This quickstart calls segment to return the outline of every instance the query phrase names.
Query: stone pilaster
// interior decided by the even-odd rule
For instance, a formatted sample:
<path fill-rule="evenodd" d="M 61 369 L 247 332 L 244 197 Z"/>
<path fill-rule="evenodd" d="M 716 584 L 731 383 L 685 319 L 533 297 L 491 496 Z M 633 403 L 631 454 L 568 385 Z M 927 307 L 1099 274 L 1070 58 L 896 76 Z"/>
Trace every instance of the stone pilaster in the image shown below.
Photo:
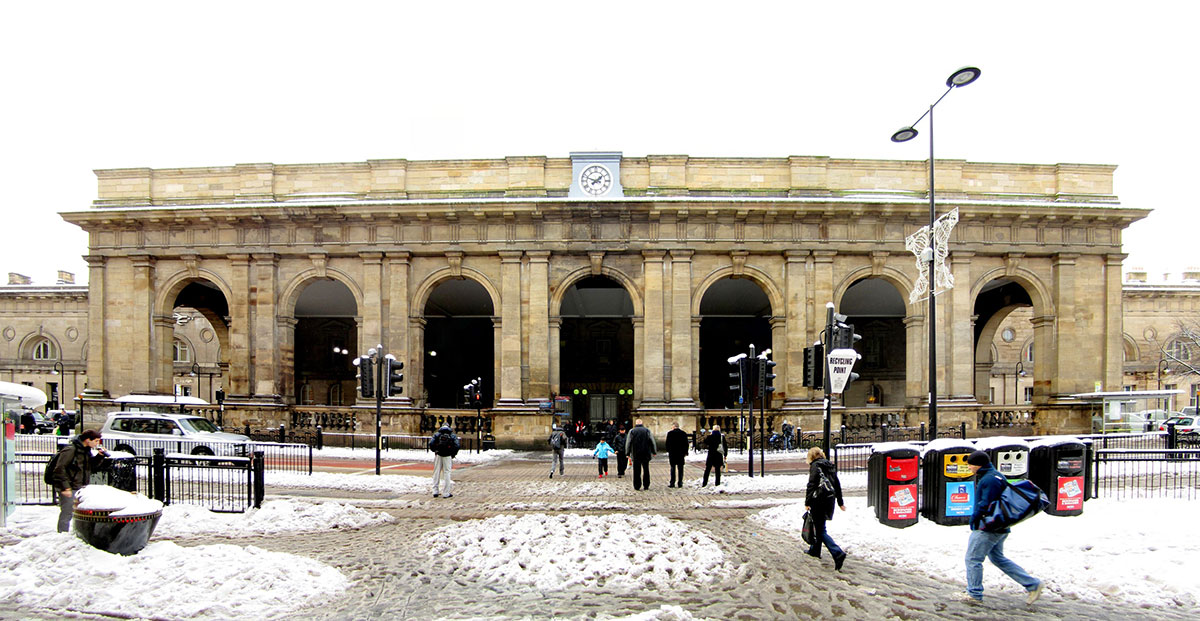
<path fill-rule="evenodd" d="M 1060 390 L 1060 383 L 1057 378 L 1058 358 L 1054 353 L 1056 345 L 1056 332 L 1062 332 L 1056 329 L 1056 317 L 1052 315 L 1035 317 L 1031 319 L 1034 333 L 1034 351 L 1035 361 L 1032 371 L 1034 377 L 1033 388 L 1033 403 L 1038 405 L 1045 404 L 1052 395 L 1056 395 Z"/>
<path fill-rule="evenodd" d="M 132 312 L 130 326 L 130 348 L 128 354 L 132 367 L 130 392 L 152 392 L 156 386 L 153 360 L 157 353 L 152 332 L 154 328 L 152 320 L 154 287 L 154 258 L 147 255 L 136 255 L 131 257 L 133 274 L 130 305 Z"/>
<path fill-rule="evenodd" d="M 387 253 L 383 288 L 384 292 L 383 315 L 382 321 L 383 331 L 381 342 L 389 344 L 397 358 L 405 362 L 405 377 L 404 392 L 397 401 L 405 405 L 411 404 L 412 400 L 420 397 L 419 389 L 424 377 L 419 372 L 424 357 L 423 348 L 419 343 L 413 343 L 413 336 L 410 330 L 410 295 L 409 291 L 410 253 L 405 251 Z"/>
<path fill-rule="evenodd" d="M 252 255 L 252 286 L 250 300 L 253 331 L 251 335 L 251 344 L 254 372 L 253 395 L 261 399 L 279 400 L 281 396 L 280 384 L 280 364 L 276 349 L 277 335 L 277 320 L 278 280 L 277 276 L 278 256 L 272 253 L 257 253 Z"/>
<path fill-rule="evenodd" d="M 950 256 L 951 272 L 957 279 L 953 289 L 938 296 L 944 307 L 944 312 L 938 312 L 939 319 L 945 318 L 945 330 L 939 334 L 939 342 L 944 340 L 946 358 L 943 364 L 947 375 L 944 390 L 939 379 L 939 393 L 954 399 L 973 399 L 974 361 L 974 349 L 975 341 L 972 318 L 974 311 L 970 291 L 970 283 L 974 280 L 971 274 L 971 263 L 976 253 L 955 251 Z"/>
<path fill-rule="evenodd" d="M 359 254 L 362 264 L 362 288 L 363 306 L 357 312 L 361 318 L 359 336 L 360 342 L 375 344 L 384 343 L 386 352 L 399 356 L 400 344 L 384 341 L 383 294 L 383 254 L 378 252 L 365 252 Z"/>
<path fill-rule="evenodd" d="M 276 316 L 276 333 L 278 340 L 278 351 L 280 384 L 279 388 L 284 401 L 290 403 L 300 403 L 300 395 L 296 392 L 295 371 L 295 331 L 299 321 L 294 317 Z M 355 355 L 356 351 L 350 354 Z"/>
<path fill-rule="evenodd" d="M 1050 394 L 1051 398 L 1094 388 L 1091 382 L 1085 382 L 1081 372 L 1084 364 L 1082 360 L 1091 348 L 1084 342 L 1087 337 L 1078 333 L 1076 326 L 1077 274 L 1077 254 L 1063 253 L 1052 257 L 1054 295 L 1057 305 L 1056 333 L 1057 341 L 1052 348 L 1042 349 L 1035 344 L 1034 358 L 1036 363 L 1044 359 L 1054 358 L 1056 366 L 1055 376 L 1059 383 Z M 1093 376 L 1092 381 L 1099 378 Z"/>
<path fill-rule="evenodd" d="M 174 347 L 175 319 L 173 315 L 164 315 L 154 314 L 152 318 L 153 330 L 154 354 L 150 360 L 150 364 L 153 370 L 152 376 L 152 391 L 161 394 L 174 394 Z"/>
<path fill-rule="evenodd" d="M 663 402 L 665 398 L 664 366 L 665 330 L 663 276 L 665 251 L 657 250 L 643 251 L 644 298 L 645 302 L 644 318 L 643 343 L 640 350 L 644 368 L 644 388 L 642 392 L 642 404 Z"/>
<path fill-rule="evenodd" d="M 522 346 L 521 321 L 521 251 L 500 251 L 501 267 L 501 331 L 499 348 L 500 356 L 500 397 L 498 405 L 520 406 L 524 403 L 521 391 L 521 368 Z"/>
<path fill-rule="evenodd" d="M 906 332 L 905 398 L 906 404 L 910 406 L 920 405 L 928 401 L 928 388 L 924 371 L 927 365 L 928 342 L 925 330 L 925 314 L 914 314 L 920 304 L 910 306 L 908 317 L 904 318 L 903 322 Z"/>
<path fill-rule="evenodd" d="M 790 250 L 784 252 L 784 309 L 775 309 L 775 314 L 786 317 L 782 338 L 772 342 L 782 344 L 782 354 L 773 357 L 780 362 L 780 382 L 777 378 L 777 385 L 782 393 L 784 407 L 799 405 L 804 392 L 803 379 L 804 349 L 812 344 L 808 339 L 807 330 L 808 316 L 807 289 L 805 285 L 809 252 Z"/>
<path fill-rule="evenodd" d="M 88 387 L 83 392 L 86 398 L 103 398 L 109 396 L 108 386 L 116 379 L 110 376 L 107 362 L 108 340 L 116 337 L 105 329 L 107 320 L 108 298 L 106 282 L 106 258 L 99 255 L 88 255 L 84 257 L 89 266 L 87 328 L 89 337 L 86 364 L 86 376 L 88 380 Z"/>
<path fill-rule="evenodd" d="M 525 253 L 529 258 L 529 325 L 528 352 L 529 382 L 527 396 L 531 399 L 549 398 L 550 390 L 550 355 L 551 343 L 557 343 L 557 339 L 550 340 L 549 315 L 549 251 L 530 251 Z"/>
<path fill-rule="evenodd" d="M 698 356 L 693 356 L 691 297 L 691 273 L 693 250 L 671 250 L 671 260 L 672 285 L 671 298 L 671 382 L 670 401 L 677 404 L 696 405 L 696 394 L 692 379 L 698 364 Z"/>
<path fill-rule="evenodd" d="M 1104 334 L 1106 338 L 1103 373 L 1105 390 L 1118 390 L 1122 383 L 1124 359 L 1123 328 L 1123 303 L 1122 266 L 1124 255 L 1105 255 L 1104 260 L 1104 296 L 1105 300 L 1104 317 Z"/>
<path fill-rule="evenodd" d="M 229 336 L 230 346 L 229 363 L 230 367 L 229 386 L 229 394 L 245 398 L 250 397 L 254 371 L 251 365 L 250 335 L 252 331 L 250 309 L 250 256 L 246 254 L 231 254 L 229 258 L 231 269 L 230 281 L 233 298 L 228 301 L 231 323 Z"/>

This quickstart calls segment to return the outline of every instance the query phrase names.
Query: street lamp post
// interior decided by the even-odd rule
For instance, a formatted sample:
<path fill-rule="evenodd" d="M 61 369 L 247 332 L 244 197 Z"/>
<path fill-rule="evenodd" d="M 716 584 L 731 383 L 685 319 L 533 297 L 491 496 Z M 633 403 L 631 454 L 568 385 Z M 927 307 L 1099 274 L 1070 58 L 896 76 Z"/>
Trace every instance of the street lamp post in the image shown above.
<path fill-rule="evenodd" d="M 58 376 L 64 375 L 64 364 L 60 361 L 56 361 L 53 366 L 52 374 Z M 63 392 L 61 386 L 56 390 L 59 394 L 55 396 L 55 409 L 60 408 L 61 393 Z"/>
<path fill-rule="evenodd" d="M 197 385 L 196 386 L 196 393 L 199 393 L 199 386 L 200 368 L 197 362 L 193 361 L 191 368 L 191 376 L 196 378 Z"/>
<path fill-rule="evenodd" d="M 1019 395 L 1019 391 L 1020 387 L 1019 382 L 1020 377 L 1026 376 L 1023 367 L 1023 361 L 1018 361 L 1015 366 L 1014 371 L 1014 404 L 1020 405 L 1021 401 Z"/>
<path fill-rule="evenodd" d="M 1170 361 L 1165 358 L 1164 352 L 1160 351 L 1160 358 L 1156 367 L 1157 381 L 1157 386 L 1158 390 L 1162 390 L 1162 377 L 1164 373 L 1170 373 L 1170 369 L 1169 365 Z M 1168 403 L 1169 399 L 1165 398 L 1160 398 L 1160 409 L 1169 410 Z M 1164 366 L 1166 367 L 1164 371 Z"/>
<path fill-rule="evenodd" d="M 939 99 L 929 106 L 928 110 L 910 126 L 904 127 L 894 133 L 890 139 L 894 142 L 906 142 L 916 137 L 918 133 L 914 126 L 928 115 L 929 121 L 929 230 L 928 265 L 929 365 L 929 420 L 932 439 L 937 439 L 936 321 L 935 274 L 936 241 L 933 234 L 936 222 L 934 161 L 933 116 L 934 107 L 954 88 L 965 86 L 975 81 L 982 72 L 976 67 L 965 67 L 954 72 L 946 81 L 947 89 Z"/>

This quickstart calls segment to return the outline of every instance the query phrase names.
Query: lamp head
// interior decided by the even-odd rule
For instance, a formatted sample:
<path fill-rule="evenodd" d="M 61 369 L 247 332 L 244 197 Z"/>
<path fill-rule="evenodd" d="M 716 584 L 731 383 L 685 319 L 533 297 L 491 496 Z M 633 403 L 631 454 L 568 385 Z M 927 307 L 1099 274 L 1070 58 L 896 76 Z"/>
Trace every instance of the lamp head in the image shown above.
<path fill-rule="evenodd" d="M 913 139 L 918 135 L 918 131 L 911 127 L 902 127 L 893 134 L 891 138 L 892 142 L 906 142 Z"/>
<path fill-rule="evenodd" d="M 951 88 L 966 86 L 979 78 L 981 73 L 980 69 L 973 67 L 963 67 L 954 72 L 946 81 L 946 85 Z"/>

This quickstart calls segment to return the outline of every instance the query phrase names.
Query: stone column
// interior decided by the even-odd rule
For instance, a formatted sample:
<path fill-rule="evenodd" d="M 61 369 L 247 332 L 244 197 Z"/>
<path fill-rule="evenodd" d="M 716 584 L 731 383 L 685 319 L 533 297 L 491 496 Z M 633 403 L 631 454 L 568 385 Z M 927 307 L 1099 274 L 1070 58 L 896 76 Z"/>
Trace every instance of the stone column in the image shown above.
<path fill-rule="evenodd" d="M 671 386 L 670 395 L 672 403 L 691 405 L 695 405 L 696 395 L 692 381 L 693 369 L 698 363 L 698 352 L 695 348 L 692 338 L 691 287 L 691 260 L 694 252 L 690 250 L 671 250 L 672 281 L 671 294 Z"/>
<path fill-rule="evenodd" d="M 774 345 L 787 342 L 786 332 L 788 323 L 785 318 L 778 316 L 770 317 L 769 323 L 772 337 L 772 352 L 769 358 L 774 361 L 780 360 L 782 356 L 787 357 L 786 344 L 781 353 Z M 778 365 L 768 370 L 777 375 L 772 385 L 777 389 L 771 394 L 767 404 L 768 408 L 775 407 L 786 397 L 780 393 L 787 375 L 781 373 L 782 369 Z"/>
<path fill-rule="evenodd" d="M 782 338 L 773 341 L 781 345 L 780 350 L 773 358 L 780 362 L 779 368 L 782 381 L 777 380 L 778 396 L 783 398 L 783 407 L 796 406 L 800 404 L 804 390 L 803 381 L 804 349 L 812 344 L 807 335 L 808 313 L 805 282 L 809 252 L 805 251 L 787 250 L 784 254 L 784 309 L 773 309 L 773 315 L 786 317 Z"/>
<path fill-rule="evenodd" d="M 277 326 L 278 291 L 277 276 L 278 256 L 273 253 L 256 253 L 252 255 L 253 286 L 251 290 L 251 307 L 253 331 L 251 335 L 252 352 L 255 378 L 253 386 L 253 395 L 259 398 L 278 401 L 281 397 L 280 382 L 280 366 L 278 353 L 275 348 L 277 340 L 276 330 Z"/>
<path fill-rule="evenodd" d="M 663 276 L 665 252 L 660 250 L 643 251 L 644 293 L 645 306 L 644 313 L 643 345 L 640 349 L 643 358 L 644 374 L 644 386 L 642 403 L 662 403 L 665 399 L 664 365 L 665 331 L 663 300 Z"/>
<path fill-rule="evenodd" d="M 86 361 L 86 374 L 88 386 L 83 392 L 85 398 L 104 398 L 109 396 L 108 386 L 115 378 L 108 377 L 109 368 L 106 363 L 107 339 L 115 336 L 105 329 L 107 320 L 108 300 L 106 288 L 106 258 L 99 255 L 88 255 L 84 257 L 89 266 L 87 330 L 88 346 Z"/>
<path fill-rule="evenodd" d="M 401 349 L 401 344 L 386 342 L 383 337 L 384 329 L 383 306 L 383 282 L 382 278 L 383 254 L 378 252 L 364 252 L 359 254 L 362 264 L 362 305 L 357 314 L 362 317 L 360 336 L 365 342 L 375 344 L 384 343 L 385 353 L 391 353 L 399 357 L 398 353 Z"/>
<path fill-rule="evenodd" d="M 919 304 L 909 306 L 909 315 L 902 320 L 906 330 L 905 403 L 910 406 L 918 406 L 928 402 L 928 388 L 925 371 L 928 359 L 928 343 L 925 330 L 925 314 L 915 314 Z"/>
<path fill-rule="evenodd" d="M 561 394 L 561 368 L 560 349 L 559 345 L 561 337 L 561 325 L 562 321 L 559 316 L 552 316 L 548 318 L 548 327 L 550 348 L 549 349 L 549 391 L 557 394 Z"/>
<path fill-rule="evenodd" d="M 166 394 L 174 394 L 174 337 L 175 319 L 173 315 L 162 315 L 154 314 L 152 318 L 153 330 L 154 354 L 150 363 L 153 369 L 153 376 L 152 392 Z"/>
<path fill-rule="evenodd" d="M 522 349 L 521 316 L 521 251 L 500 251 L 501 265 L 501 340 L 499 349 L 500 355 L 500 397 L 498 405 L 518 406 L 523 405 L 521 390 L 521 359 Z"/>
<path fill-rule="evenodd" d="M 380 341 L 387 344 L 397 358 L 405 362 L 405 373 L 404 392 L 396 401 L 403 406 L 411 405 L 412 400 L 420 397 L 420 386 L 423 381 L 420 371 L 424 358 L 423 343 L 414 343 L 410 325 L 409 278 L 411 253 L 404 251 L 387 254 L 382 286 L 382 337 Z"/>
<path fill-rule="evenodd" d="M 153 326 L 154 258 L 147 255 L 136 255 L 131 257 L 133 272 L 130 294 L 131 298 L 131 318 L 129 348 L 126 354 L 131 362 L 131 392 L 149 392 L 155 389 L 154 355 L 162 353 L 157 351 L 152 334 Z"/>
<path fill-rule="evenodd" d="M 529 258 L 529 326 L 528 349 L 529 383 L 526 397 L 533 399 L 549 398 L 551 381 L 550 358 L 551 343 L 557 342 L 550 340 L 549 315 L 549 251 L 526 251 Z"/>
<path fill-rule="evenodd" d="M 421 317 L 409 317 L 408 322 L 408 341 L 412 352 L 409 357 L 411 363 L 406 370 L 406 392 L 411 388 L 412 399 L 419 401 L 418 407 L 429 407 L 428 401 L 427 388 L 425 384 L 425 364 L 426 354 L 424 344 L 424 339 L 426 320 Z"/>
<path fill-rule="evenodd" d="M 693 397 L 697 404 L 703 407 L 703 404 L 699 402 L 698 390 L 700 385 L 699 354 L 701 316 L 694 316 L 691 320 L 691 341 L 696 352 L 692 363 L 691 372 L 692 377 L 691 382 Z"/>
<path fill-rule="evenodd" d="M 1105 255 L 1104 260 L 1104 283 L 1105 289 L 1104 332 L 1106 336 L 1103 371 L 1104 390 L 1119 390 L 1122 384 L 1124 357 L 1123 330 L 1123 300 L 1122 269 L 1123 255 Z"/>
<path fill-rule="evenodd" d="M 1061 390 L 1058 378 L 1058 361 L 1055 355 L 1056 317 L 1052 315 L 1031 318 L 1034 334 L 1034 364 L 1032 370 L 1025 369 L 1033 374 L 1033 404 L 1044 404 Z"/>
<path fill-rule="evenodd" d="M 971 261 L 974 256 L 973 252 L 954 251 L 950 258 L 951 273 L 957 277 L 955 287 L 937 297 L 942 305 L 939 309 L 938 318 L 944 318 L 944 330 L 939 333 L 939 345 L 944 339 L 946 357 L 943 365 L 946 370 L 946 381 L 944 387 L 939 379 L 939 393 L 949 398 L 963 400 L 973 400 L 974 360 L 974 332 L 971 318 L 974 313 L 970 292 L 971 274 Z"/>
<path fill-rule="evenodd" d="M 1094 380 L 1100 377 L 1085 378 L 1081 372 L 1084 357 L 1092 348 L 1087 345 L 1086 340 L 1099 335 L 1079 335 L 1076 323 L 1076 300 L 1080 299 L 1076 284 L 1078 254 L 1062 253 L 1052 257 L 1054 300 L 1057 314 L 1056 325 L 1056 341 L 1052 348 L 1042 348 L 1035 335 L 1035 364 L 1044 360 L 1054 359 L 1054 374 L 1047 376 L 1042 374 L 1039 369 L 1037 376 L 1054 378 L 1059 383 L 1049 395 L 1051 398 L 1092 389 Z"/>
<path fill-rule="evenodd" d="M 229 342 L 231 351 L 228 358 L 230 364 L 228 390 L 229 395 L 245 398 L 250 396 L 254 370 L 251 365 L 250 344 L 250 335 L 253 329 L 250 314 L 250 277 L 249 272 L 250 256 L 246 254 L 231 254 L 229 258 L 231 267 L 230 283 L 232 299 L 228 300 L 230 316 Z"/>
<path fill-rule="evenodd" d="M 295 377 L 295 331 L 299 321 L 294 317 L 276 316 L 276 333 L 278 340 L 278 350 L 280 385 L 281 396 L 285 403 L 299 403 L 299 395 L 296 390 Z M 357 383 L 354 389 L 357 393 Z"/>
<path fill-rule="evenodd" d="M 635 354 L 634 377 L 634 387 L 635 393 L 631 408 L 635 409 L 641 406 L 646 389 L 646 372 L 643 352 L 644 348 L 644 317 L 634 316 L 632 320 L 634 335 L 634 350 Z"/>

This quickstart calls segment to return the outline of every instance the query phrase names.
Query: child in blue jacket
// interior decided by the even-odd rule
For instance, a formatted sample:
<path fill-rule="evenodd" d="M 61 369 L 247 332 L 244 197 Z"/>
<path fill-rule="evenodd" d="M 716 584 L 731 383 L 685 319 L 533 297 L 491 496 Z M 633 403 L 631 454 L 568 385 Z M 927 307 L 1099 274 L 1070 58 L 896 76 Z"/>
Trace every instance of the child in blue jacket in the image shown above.
<path fill-rule="evenodd" d="M 608 457 L 616 453 L 605 440 L 601 439 L 597 445 L 593 455 L 598 459 L 598 464 L 599 478 L 604 478 L 608 473 Z"/>

